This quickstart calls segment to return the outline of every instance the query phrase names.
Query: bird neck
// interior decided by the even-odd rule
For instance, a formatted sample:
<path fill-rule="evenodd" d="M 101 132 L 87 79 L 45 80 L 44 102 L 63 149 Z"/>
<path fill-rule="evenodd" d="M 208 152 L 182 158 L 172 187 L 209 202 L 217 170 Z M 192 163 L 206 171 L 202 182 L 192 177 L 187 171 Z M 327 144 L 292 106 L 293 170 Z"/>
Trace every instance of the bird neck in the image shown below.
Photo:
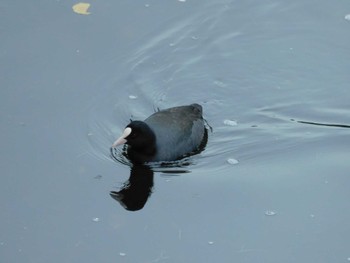
<path fill-rule="evenodd" d="M 156 154 L 156 145 L 155 143 L 151 145 L 149 145 L 146 147 L 139 147 L 129 146 L 127 152 L 129 159 L 133 161 L 132 162 L 136 164 L 140 164 L 151 161 Z"/>

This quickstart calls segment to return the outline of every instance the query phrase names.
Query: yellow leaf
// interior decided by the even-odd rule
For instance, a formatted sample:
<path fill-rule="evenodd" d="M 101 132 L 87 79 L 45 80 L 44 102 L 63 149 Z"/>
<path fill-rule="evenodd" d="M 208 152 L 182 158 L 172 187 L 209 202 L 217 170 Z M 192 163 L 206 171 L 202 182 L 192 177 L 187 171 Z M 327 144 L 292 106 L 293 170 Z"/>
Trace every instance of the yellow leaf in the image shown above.
<path fill-rule="evenodd" d="M 78 3 L 74 5 L 73 4 L 72 8 L 74 12 L 80 14 L 84 15 L 88 15 L 91 13 L 87 11 L 89 10 L 90 4 L 88 3 Z"/>

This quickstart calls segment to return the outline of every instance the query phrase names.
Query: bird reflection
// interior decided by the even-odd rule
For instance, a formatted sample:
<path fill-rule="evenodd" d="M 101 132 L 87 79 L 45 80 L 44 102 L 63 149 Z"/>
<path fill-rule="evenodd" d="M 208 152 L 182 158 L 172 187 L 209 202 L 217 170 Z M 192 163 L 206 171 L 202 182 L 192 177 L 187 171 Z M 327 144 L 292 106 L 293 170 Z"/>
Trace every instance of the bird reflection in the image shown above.
<path fill-rule="evenodd" d="M 181 159 L 171 162 L 165 162 L 154 164 L 149 163 L 147 164 L 139 164 L 130 162 L 125 146 L 122 150 L 111 149 L 111 158 L 120 163 L 127 165 L 131 167 L 130 177 L 124 184 L 119 191 L 111 191 L 110 196 L 117 201 L 128 211 L 137 211 L 142 209 L 145 205 L 152 192 L 154 181 L 154 172 L 157 172 L 169 174 L 181 174 L 191 172 L 184 167 L 190 166 L 192 163 L 190 156 L 197 154 L 204 150 L 206 146 L 208 138 L 208 131 L 205 129 L 203 141 L 202 142 L 197 150 L 188 154 Z"/>
<path fill-rule="evenodd" d="M 116 192 L 115 190 L 110 192 L 111 197 L 117 201 L 127 210 L 132 211 L 136 211 L 142 209 L 147 201 L 152 191 L 153 185 L 153 172 L 148 166 L 142 165 L 132 166 L 129 179 L 126 181 L 120 191 Z"/>

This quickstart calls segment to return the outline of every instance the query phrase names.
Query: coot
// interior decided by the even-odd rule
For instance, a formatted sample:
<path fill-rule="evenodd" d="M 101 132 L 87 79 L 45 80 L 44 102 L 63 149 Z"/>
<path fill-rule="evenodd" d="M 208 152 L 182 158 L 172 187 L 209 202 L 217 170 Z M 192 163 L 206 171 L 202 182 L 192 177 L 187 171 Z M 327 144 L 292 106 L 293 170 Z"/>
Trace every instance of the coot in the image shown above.
<path fill-rule="evenodd" d="M 200 151 L 204 148 L 207 137 L 207 131 L 204 124 L 201 105 L 197 104 L 191 104 L 191 105 L 175 107 L 156 112 L 143 121 L 133 121 L 127 125 L 121 137 L 113 143 L 112 148 L 125 143 L 128 145 L 127 150 L 127 156 L 133 163 L 137 163 L 171 161 L 177 160 Z"/>

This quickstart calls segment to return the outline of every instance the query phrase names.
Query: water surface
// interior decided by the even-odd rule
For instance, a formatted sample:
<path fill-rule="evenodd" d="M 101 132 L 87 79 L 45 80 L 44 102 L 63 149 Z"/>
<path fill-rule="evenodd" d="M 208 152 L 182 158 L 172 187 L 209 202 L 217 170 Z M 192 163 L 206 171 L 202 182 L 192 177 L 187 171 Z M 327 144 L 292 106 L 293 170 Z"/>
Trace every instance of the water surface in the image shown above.
<path fill-rule="evenodd" d="M 0 82 L 1 175 L 0 207 L 2 212 L 0 228 L 0 259 L 5 262 L 281 262 L 346 262 L 350 257 L 349 201 L 350 92 L 348 87 L 350 62 L 349 33 L 350 23 L 345 17 L 350 11 L 350 2 L 308 1 L 210 1 L 91 2 L 90 15 L 78 15 L 71 10 L 74 3 L 62 1 L 42 1 L 37 5 L 29 2 L 5 1 L 1 4 Z M 128 165 L 115 161 L 110 154 L 110 146 L 131 119 L 144 119 L 156 110 L 195 102 L 203 105 L 205 118 L 212 128 L 205 151 L 187 159 L 182 167 L 158 169 L 138 185 L 149 186 L 145 202 L 132 212 L 110 196 L 110 191 L 118 192 L 125 188 L 132 174 Z"/>

